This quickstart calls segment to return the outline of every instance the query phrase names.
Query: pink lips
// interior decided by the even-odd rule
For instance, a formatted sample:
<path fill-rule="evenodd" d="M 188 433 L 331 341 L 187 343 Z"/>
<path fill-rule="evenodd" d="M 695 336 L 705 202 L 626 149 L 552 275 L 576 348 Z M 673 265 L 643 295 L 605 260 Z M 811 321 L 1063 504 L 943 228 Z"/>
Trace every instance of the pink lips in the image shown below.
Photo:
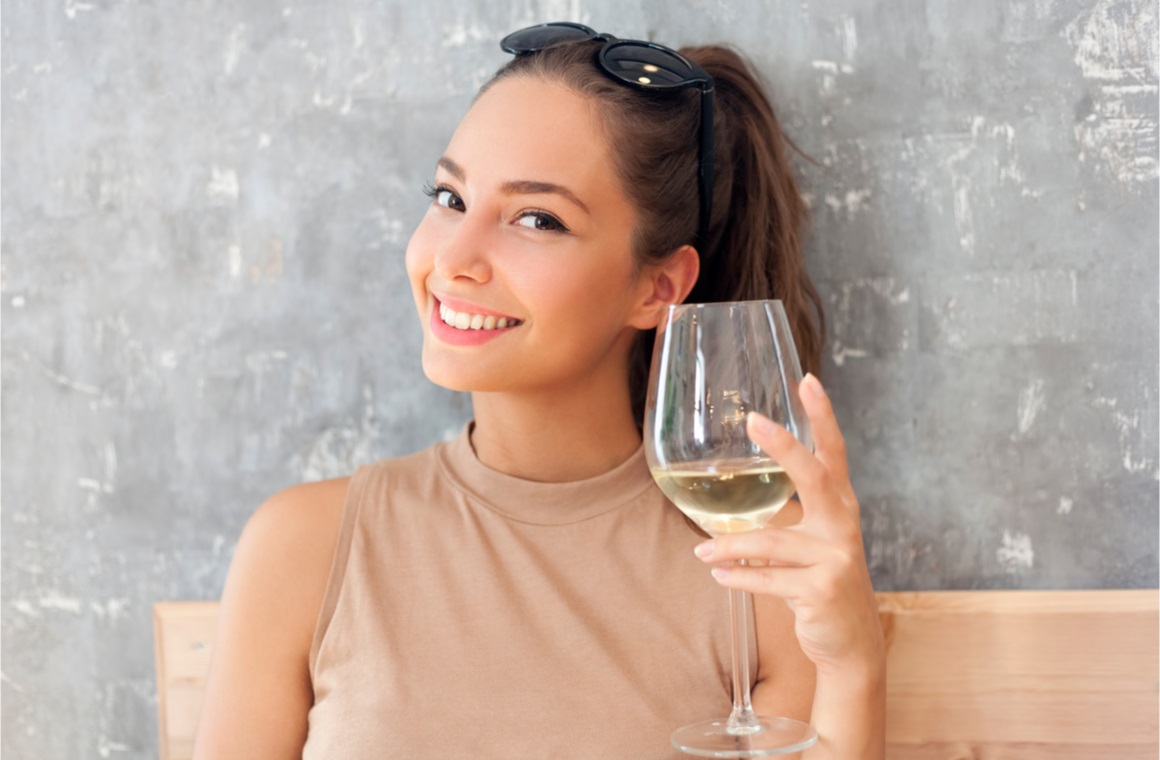
<path fill-rule="evenodd" d="M 505 317 L 506 315 L 487 309 L 463 302 L 450 299 L 443 301 L 433 295 L 433 304 L 430 316 L 430 325 L 431 333 L 442 342 L 453 345 L 466 346 L 480 345 L 511 331 L 514 327 L 499 328 L 490 330 L 461 330 L 446 324 L 440 317 L 440 304 L 444 303 L 453 310 L 462 312 L 487 316 Z"/>

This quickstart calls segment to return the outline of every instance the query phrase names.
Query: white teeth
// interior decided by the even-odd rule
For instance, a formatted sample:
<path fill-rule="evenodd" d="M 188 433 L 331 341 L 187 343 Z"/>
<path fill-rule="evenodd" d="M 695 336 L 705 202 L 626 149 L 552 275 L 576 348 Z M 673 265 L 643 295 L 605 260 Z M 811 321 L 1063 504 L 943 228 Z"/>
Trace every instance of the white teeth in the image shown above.
<path fill-rule="evenodd" d="M 502 329 L 510 326 L 514 327 L 521 323 L 517 320 L 504 317 L 496 317 L 492 315 L 473 314 L 462 312 L 457 312 L 440 302 L 439 315 L 444 323 L 461 330 L 482 330 Z"/>

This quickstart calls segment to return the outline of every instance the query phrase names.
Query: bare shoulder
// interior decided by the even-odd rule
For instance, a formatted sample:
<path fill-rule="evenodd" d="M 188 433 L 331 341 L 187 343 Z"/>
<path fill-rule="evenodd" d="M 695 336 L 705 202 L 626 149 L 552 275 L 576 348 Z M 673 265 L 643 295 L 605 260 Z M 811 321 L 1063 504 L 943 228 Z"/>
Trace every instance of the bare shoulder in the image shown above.
<path fill-rule="evenodd" d="M 245 526 L 239 546 L 244 543 L 252 544 L 249 549 L 272 554 L 268 559 L 274 562 L 295 560 L 286 564 L 295 565 L 318 554 L 331 554 L 340 529 L 342 513 L 350 477 L 294 485 L 273 495 L 255 511 Z M 285 550 L 293 550 L 297 557 L 286 557 Z"/>
<path fill-rule="evenodd" d="M 231 569 L 231 582 L 238 573 L 253 574 L 298 597 L 310 596 L 309 591 L 322 592 L 340 530 L 343 506 L 350 478 L 342 478 L 297 485 L 283 490 L 273 495 L 253 513 L 242 532 Z"/>
<path fill-rule="evenodd" d="M 293 486 L 274 495 L 256 509 L 243 530 L 233 557 L 222 597 L 213 654 L 195 748 L 195 758 L 300 758 L 306 734 L 307 716 L 313 699 L 308 660 L 314 628 L 325 594 L 327 580 L 338 539 L 349 478 Z"/>
<path fill-rule="evenodd" d="M 329 572 L 340 531 L 343 507 L 350 478 L 342 478 L 297 485 L 274 494 L 253 513 L 242 532 L 230 571 L 224 602 L 228 602 L 232 591 L 236 591 L 251 604 L 259 604 L 282 618 L 280 622 L 296 634 L 297 643 L 308 648 L 315 620 L 322 604 Z"/>

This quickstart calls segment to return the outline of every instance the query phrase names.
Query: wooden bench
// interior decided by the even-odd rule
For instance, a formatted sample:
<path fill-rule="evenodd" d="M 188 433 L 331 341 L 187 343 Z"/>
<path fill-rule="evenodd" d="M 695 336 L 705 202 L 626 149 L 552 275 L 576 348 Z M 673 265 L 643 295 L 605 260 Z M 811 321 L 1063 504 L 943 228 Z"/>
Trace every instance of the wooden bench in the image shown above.
<path fill-rule="evenodd" d="M 1160 594 L 1155 590 L 1117 591 L 992 591 L 879 593 L 880 616 L 888 645 L 888 757 L 899 760 L 998 760 L 1002 758 L 1070 760 L 1156 760 L 1160 751 Z M 189 759 L 213 642 L 217 602 L 165 602 L 154 607 L 161 760 Z"/>

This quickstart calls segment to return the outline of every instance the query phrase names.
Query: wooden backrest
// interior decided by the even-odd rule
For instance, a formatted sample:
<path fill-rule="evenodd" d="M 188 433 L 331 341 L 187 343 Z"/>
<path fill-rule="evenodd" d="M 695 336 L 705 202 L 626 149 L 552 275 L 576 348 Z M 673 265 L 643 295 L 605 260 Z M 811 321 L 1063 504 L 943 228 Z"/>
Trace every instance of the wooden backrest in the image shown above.
<path fill-rule="evenodd" d="M 1160 594 L 1154 590 L 1120 591 L 994 591 L 879 593 L 880 616 L 888 644 L 888 757 L 893 760 L 1052 759 L 1156 759 L 1160 750 L 1160 690 Z M 190 757 L 218 609 L 216 602 L 168 602 L 154 607 L 161 760 L 184 760 Z"/>
<path fill-rule="evenodd" d="M 880 616 L 888 643 L 888 757 L 903 760 L 1086 758 L 1157 758 L 1160 750 L 1158 680 L 1160 641 L 1160 596 L 1156 590 L 1128 591 L 1000 591 L 879 594 Z"/>
<path fill-rule="evenodd" d="M 192 756 L 193 743 L 212 649 L 219 604 L 215 602 L 162 602 L 154 605 L 154 635 L 156 678 L 159 715 L 160 760 L 189 760 Z"/>

